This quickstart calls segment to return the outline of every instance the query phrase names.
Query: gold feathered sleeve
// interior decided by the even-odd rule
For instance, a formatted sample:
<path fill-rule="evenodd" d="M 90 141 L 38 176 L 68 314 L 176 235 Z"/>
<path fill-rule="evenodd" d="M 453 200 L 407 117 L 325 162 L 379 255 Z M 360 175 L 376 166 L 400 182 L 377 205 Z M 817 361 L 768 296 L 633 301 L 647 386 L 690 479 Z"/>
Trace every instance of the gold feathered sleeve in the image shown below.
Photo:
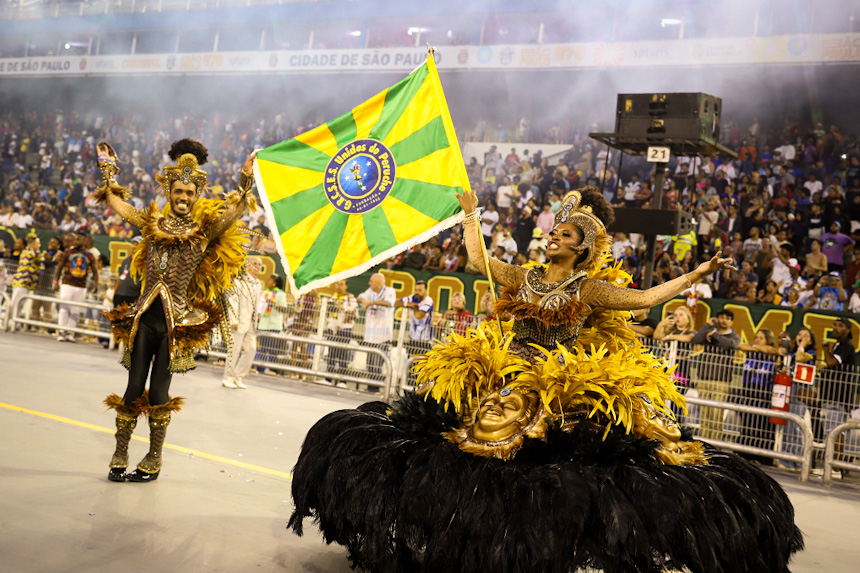
<path fill-rule="evenodd" d="M 125 220 L 139 229 L 143 225 L 144 221 L 139 211 L 126 201 L 131 195 L 130 190 L 115 183 L 106 183 L 93 193 L 93 198 L 98 204 L 105 203 Z"/>
<path fill-rule="evenodd" d="M 253 175 L 248 175 L 242 172 L 239 185 L 237 189 L 227 194 L 225 204 L 227 208 L 222 212 L 220 216 L 209 224 L 206 229 L 206 235 L 211 241 L 232 227 L 247 212 L 254 212 L 257 208 L 257 202 L 252 192 L 253 180 Z"/>

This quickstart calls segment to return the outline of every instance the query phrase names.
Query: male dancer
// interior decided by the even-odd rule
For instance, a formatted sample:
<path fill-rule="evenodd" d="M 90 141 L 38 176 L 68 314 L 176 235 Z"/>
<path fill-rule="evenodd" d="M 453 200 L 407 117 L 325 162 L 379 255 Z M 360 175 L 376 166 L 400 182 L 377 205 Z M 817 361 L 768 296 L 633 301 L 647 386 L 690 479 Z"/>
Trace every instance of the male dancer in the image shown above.
<path fill-rule="evenodd" d="M 73 232 L 68 234 L 65 240 L 67 248 L 59 255 L 53 286 L 54 290 L 59 290 L 60 299 L 66 301 L 83 302 L 85 298 L 88 275 L 92 275 L 93 282 L 92 287 L 94 293 L 98 291 L 98 274 L 96 262 L 94 256 L 85 249 L 83 234 Z M 65 305 L 60 303 L 57 337 L 58 341 L 76 342 L 74 333 L 63 328 L 75 328 L 82 308 L 76 305 Z"/>
<path fill-rule="evenodd" d="M 104 315 L 111 320 L 115 339 L 124 343 L 125 349 L 121 363 L 129 369 L 128 384 L 124 397 L 111 394 L 104 402 L 117 412 L 116 450 L 110 462 L 109 480 L 154 481 L 162 467 L 162 449 L 172 412 L 180 409 L 182 398 L 169 398 L 168 391 L 173 372 L 182 373 L 194 368 L 194 352 L 208 345 L 209 333 L 223 319 L 220 297 L 244 263 L 244 236 L 239 227 L 239 219 L 247 209 L 254 210 L 257 205 L 251 194 L 253 153 L 244 163 L 238 190 L 229 193 L 225 202 L 201 197 L 208 182 L 205 172 L 199 167 L 207 161 L 208 152 L 200 142 L 184 139 L 173 143 L 168 156 L 177 163 L 166 167 L 155 177 L 169 201 L 162 210 L 155 203 L 139 211 L 125 201 L 130 192 L 116 183 L 115 176 L 119 171 L 115 152 L 106 142 L 98 145 L 100 167 L 105 184 L 96 193 L 96 200 L 107 204 L 124 219 L 141 230 L 143 239 L 135 249 L 131 272 L 143 274 L 142 293 L 133 305 L 124 304 Z M 150 429 L 150 450 L 132 473 L 125 473 L 128 463 L 128 444 L 138 416 L 148 413 Z M 149 375 L 149 394 L 144 394 Z"/>

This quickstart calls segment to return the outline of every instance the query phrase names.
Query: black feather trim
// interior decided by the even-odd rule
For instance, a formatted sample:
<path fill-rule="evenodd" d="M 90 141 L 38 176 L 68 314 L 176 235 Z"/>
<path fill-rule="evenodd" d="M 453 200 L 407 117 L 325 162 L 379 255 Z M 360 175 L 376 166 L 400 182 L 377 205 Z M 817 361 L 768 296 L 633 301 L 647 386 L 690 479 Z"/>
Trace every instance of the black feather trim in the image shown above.
<path fill-rule="evenodd" d="M 605 440 L 583 426 L 568 434 L 551 428 L 545 442 L 530 439 L 510 462 L 465 454 L 439 434 L 457 423 L 455 415 L 431 401 L 409 394 L 391 407 L 377 402 L 357 409 L 337 411 L 321 419 L 308 433 L 293 475 L 292 492 L 295 505 L 288 527 L 301 536 L 304 517 L 313 517 L 327 541 L 347 546 L 352 567 L 362 571 L 442 572 L 569 573 L 588 566 L 610 573 L 646 573 L 686 568 L 695 573 L 787 573 L 789 557 L 803 547 L 802 536 L 794 524 L 794 510 L 778 483 L 744 459 L 709 448 L 710 465 L 670 466 L 654 463 L 654 443 L 612 431 Z"/>
<path fill-rule="evenodd" d="M 188 138 L 183 138 L 172 143 L 168 154 L 172 161 L 177 161 L 183 155 L 189 153 L 195 155 L 200 166 L 204 165 L 208 159 L 208 149 L 202 143 Z"/>

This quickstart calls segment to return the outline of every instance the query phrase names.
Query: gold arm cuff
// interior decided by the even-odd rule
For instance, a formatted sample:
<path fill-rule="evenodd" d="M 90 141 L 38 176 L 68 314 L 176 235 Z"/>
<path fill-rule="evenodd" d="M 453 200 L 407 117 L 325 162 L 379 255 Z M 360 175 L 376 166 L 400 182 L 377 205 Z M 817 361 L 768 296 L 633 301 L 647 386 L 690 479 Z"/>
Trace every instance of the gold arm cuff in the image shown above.
<path fill-rule="evenodd" d="M 253 174 L 247 174 L 242 170 L 239 183 L 238 188 L 244 195 L 250 192 L 253 186 L 254 182 L 254 178 Z"/>

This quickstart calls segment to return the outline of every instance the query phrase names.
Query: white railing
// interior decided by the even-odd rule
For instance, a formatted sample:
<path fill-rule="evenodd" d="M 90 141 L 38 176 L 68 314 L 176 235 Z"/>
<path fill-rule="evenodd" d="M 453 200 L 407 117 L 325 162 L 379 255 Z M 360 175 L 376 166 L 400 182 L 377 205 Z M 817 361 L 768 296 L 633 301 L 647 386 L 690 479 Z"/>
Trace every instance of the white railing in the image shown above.
<path fill-rule="evenodd" d="M 765 357 L 759 364 L 757 355 L 730 354 L 720 355 L 701 352 L 692 345 L 673 341 L 667 345 L 645 338 L 643 346 L 674 363 L 685 362 L 679 384 L 688 384 L 686 399 L 690 412 L 685 415 L 676 408 L 680 425 L 692 428 L 696 436 L 717 447 L 800 465 L 800 481 L 807 481 L 815 458 L 824 459 L 826 480 L 830 475 L 829 468 L 860 470 L 860 466 L 834 457 L 837 435 L 846 434 L 845 451 L 852 456 L 860 452 L 860 421 L 849 422 L 817 438 L 827 442 L 816 443 L 813 418 L 817 415 L 817 407 L 796 396 L 789 412 L 769 408 L 771 391 L 766 384 L 750 397 L 749 365 L 789 364 L 789 357 Z M 329 297 L 313 297 L 289 304 L 284 332 L 258 331 L 259 348 L 269 349 L 265 355 L 255 357 L 254 366 L 307 377 L 311 380 L 329 379 L 335 387 L 337 382 L 346 382 L 355 391 L 378 394 L 385 402 L 398 394 L 414 390 L 414 376 L 411 372 L 416 344 L 409 336 L 409 309 L 402 309 L 400 318 L 392 323 L 392 337 L 387 343 L 373 345 L 363 342 L 365 312 L 358 311 L 353 327 L 337 334 L 327 330 L 330 306 Z M 103 310 L 101 303 L 66 301 L 50 295 L 25 294 L 13 309 L 9 295 L 0 291 L 1 327 L 14 330 L 17 324 L 74 332 L 104 339 L 110 337 L 105 320 L 100 322 L 101 331 L 90 328 L 60 327 L 53 312 L 54 321 L 32 319 L 20 314 L 27 300 L 44 302 L 43 309 L 53 304 Z M 463 324 L 441 319 L 438 312 L 432 323 L 430 340 L 443 339 L 452 331 L 459 331 L 478 323 L 473 318 Z M 703 398 L 697 392 L 707 392 L 707 380 L 701 380 L 704 372 L 714 380 L 722 376 L 726 398 L 717 400 Z M 721 425 L 717 433 L 704 434 L 703 409 L 718 410 Z M 226 349 L 216 341 L 208 355 L 226 359 Z M 787 426 L 770 424 L 769 417 L 788 421 Z M 849 412 L 856 406 L 847 401 L 843 406 Z M 376 365 L 370 366 L 370 356 L 376 357 Z M 417 341 L 426 346 L 430 341 Z M 273 340 L 278 348 L 271 349 Z"/>
<path fill-rule="evenodd" d="M 64 300 L 59 298 L 33 294 L 28 294 L 22 296 L 18 302 L 17 308 L 9 308 L 9 317 L 7 321 L 8 328 L 14 330 L 16 324 L 27 325 L 76 333 L 101 338 L 110 339 L 111 335 L 109 331 L 94 330 L 86 328 L 60 326 L 58 322 L 51 322 L 35 320 L 18 316 L 18 311 L 22 307 L 24 302 L 28 300 L 40 301 L 62 305 L 73 306 L 98 310 L 104 310 L 103 304 L 90 301 L 76 301 Z"/>
<path fill-rule="evenodd" d="M 823 482 L 826 487 L 832 485 L 832 474 L 831 470 L 835 469 L 854 470 L 860 471 L 860 464 L 847 461 L 840 459 L 834 459 L 837 454 L 836 449 L 836 443 L 839 437 L 851 430 L 860 430 L 860 421 L 855 420 L 840 424 L 831 430 L 828 434 L 826 440 L 823 470 Z M 841 458 L 844 452 L 839 452 Z"/>

